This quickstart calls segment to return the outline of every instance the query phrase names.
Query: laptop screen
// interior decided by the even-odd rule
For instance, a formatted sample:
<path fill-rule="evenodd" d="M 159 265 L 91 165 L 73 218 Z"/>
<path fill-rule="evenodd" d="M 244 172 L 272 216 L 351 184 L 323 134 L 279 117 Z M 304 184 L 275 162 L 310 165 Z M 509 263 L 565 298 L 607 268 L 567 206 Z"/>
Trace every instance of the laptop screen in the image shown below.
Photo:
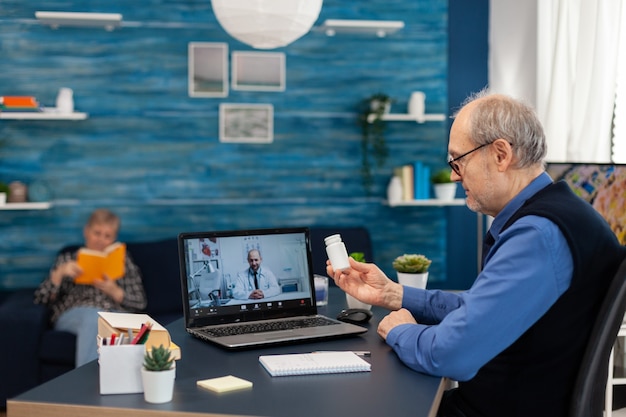
<path fill-rule="evenodd" d="M 309 228 L 288 228 L 181 233 L 178 239 L 185 320 L 188 327 L 199 327 L 264 319 L 316 314 L 312 267 Z"/>

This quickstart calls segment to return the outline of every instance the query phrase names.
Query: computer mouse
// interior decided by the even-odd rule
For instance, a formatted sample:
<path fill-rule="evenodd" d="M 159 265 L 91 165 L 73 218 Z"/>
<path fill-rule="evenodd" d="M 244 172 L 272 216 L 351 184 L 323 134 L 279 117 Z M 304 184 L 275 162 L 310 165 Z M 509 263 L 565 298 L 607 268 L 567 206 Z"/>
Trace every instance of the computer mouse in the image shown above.
<path fill-rule="evenodd" d="M 344 309 L 338 314 L 337 319 L 341 321 L 355 324 L 359 324 L 366 323 L 370 320 L 372 316 L 372 312 L 370 310 L 353 308 L 354 309 Z"/>

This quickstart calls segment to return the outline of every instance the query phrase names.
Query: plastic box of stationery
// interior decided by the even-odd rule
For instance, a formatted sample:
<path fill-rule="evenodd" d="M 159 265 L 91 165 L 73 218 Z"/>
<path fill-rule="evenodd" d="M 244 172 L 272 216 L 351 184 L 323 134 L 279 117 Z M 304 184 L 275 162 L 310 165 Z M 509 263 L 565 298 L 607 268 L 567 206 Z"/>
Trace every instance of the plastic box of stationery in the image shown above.
<path fill-rule="evenodd" d="M 149 316 L 145 314 L 99 312 L 98 330 L 100 394 L 126 394 L 143 392 L 141 372 L 145 352 L 155 346 L 163 345 L 169 347 L 175 359 L 180 359 L 180 348 L 172 342 L 168 331 Z"/>

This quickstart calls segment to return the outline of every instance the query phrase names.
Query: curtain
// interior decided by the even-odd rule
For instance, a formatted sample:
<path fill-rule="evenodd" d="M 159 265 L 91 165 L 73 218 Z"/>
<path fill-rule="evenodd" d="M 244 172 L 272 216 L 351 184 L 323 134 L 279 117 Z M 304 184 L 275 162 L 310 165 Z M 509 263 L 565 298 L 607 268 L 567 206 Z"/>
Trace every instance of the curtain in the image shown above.
<path fill-rule="evenodd" d="M 526 1 L 504 0 L 490 0 L 490 89 L 524 99 L 534 105 L 545 128 L 548 144 L 548 162 L 626 162 L 626 21 L 625 0 L 530 0 Z"/>
<path fill-rule="evenodd" d="M 538 32 L 537 111 L 544 125 L 548 139 L 548 160 L 574 162 L 611 162 L 612 125 L 616 93 L 616 81 L 622 0 L 552 0 L 538 2 Z"/>

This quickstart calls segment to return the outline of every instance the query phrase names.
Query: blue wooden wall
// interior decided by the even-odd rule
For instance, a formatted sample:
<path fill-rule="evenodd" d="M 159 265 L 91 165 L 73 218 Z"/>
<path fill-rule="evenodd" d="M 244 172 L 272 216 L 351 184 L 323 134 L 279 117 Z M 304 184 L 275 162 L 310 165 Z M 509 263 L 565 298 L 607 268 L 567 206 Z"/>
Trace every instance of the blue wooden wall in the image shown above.
<path fill-rule="evenodd" d="M 73 88 L 76 110 L 90 114 L 85 121 L 24 121 L 0 120 L 0 138 L 7 142 L 0 150 L 0 180 L 44 184 L 52 191 L 54 207 L 45 211 L 0 211 L 0 288 L 36 287 L 47 271 L 57 250 L 66 243 L 81 242 L 83 222 L 95 207 L 110 207 L 122 217 L 121 240 L 139 241 L 173 237 L 184 231 L 301 225 L 309 226 L 364 225 L 372 235 L 376 262 L 394 278 L 391 262 L 395 256 L 408 252 L 421 252 L 432 258 L 431 284 L 445 288 L 449 283 L 446 265 L 447 208 L 390 208 L 384 205 L 385 190 L 394 166 L 420 159 L 435 169 L 445 166 L 449 122 L 424 123 L 394 122 L 386 125 L 391 154 L 386 166 L 375 170 L 375 184 L 370 195 L 362 187 L 360 173 L 360 129 L 356 120 L 359 102 L 373 93 L 384 92 L 396 99 L 391 112 L 405 112 L 411 91 L 426 91 L 428 113 L 449 113 L 447 69 L 448 27 L 447 1 L 372 0 L 365 2 L 325 0 L 317 25 L 330 18 L 403 20 L 406 28 L 387 38 L 344 34 L 329 38 L 317 29 L 278 51 L 286 53 L 287 75 L 285 92 L 246 92 L 230 90 L 227 98 L 190 98 L 187 92 L 188 42 L 227 42 L 230 52 L 252 50 L 227 35 L 215 20 L 209 1 L 144 0 L 140 2 L 92 0 L 45 0 L 34 2 L 3 0 L 0 4 L 0 95 L 35 95 L 43 105 L 53 106 L 59 87 Z M 225 144 L 218 141 L 218 107 L 220 103 L 268 103 L 274 105 L 274 142 L 270 144 Z M 124 14 L 124 26 L 114 31 L 80 28 L 49 28 L 34 20 L 35 10 L 112 12 Z M 474 276 L 473 265 L 467 265 L 469 283 Z"/>

